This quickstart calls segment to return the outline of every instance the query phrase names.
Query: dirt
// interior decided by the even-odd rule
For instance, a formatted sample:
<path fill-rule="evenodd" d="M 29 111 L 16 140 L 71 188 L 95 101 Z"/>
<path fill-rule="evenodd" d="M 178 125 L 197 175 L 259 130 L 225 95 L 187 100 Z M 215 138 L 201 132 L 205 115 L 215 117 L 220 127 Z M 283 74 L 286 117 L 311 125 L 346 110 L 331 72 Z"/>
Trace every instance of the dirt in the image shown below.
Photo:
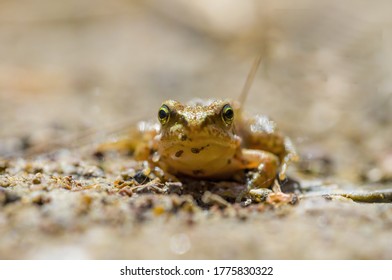
<path fill-rule="evenodd" d="M 0 259 L 349 259 L 392 259 L 390 231 L 392 227 L 392 143 L 391 136 L 392 109 L 390 47 L 392 37 L 389 1 L 367 3 L 329 1 L 316 4 L 306 1 L 252 2 L 239 6 L 229 1 L 220 1 L 214 6 L 202 1 L 193 4 L 180 0 L 167 1 L 164 6 L 157 1 L 68 1 L 63 3 L 24 1 L 0 1 L 0 191 Z M 289 168 L 290 181 L 282 184 L 287 196 L 272 196 L 265 202 L 240 205 L 227 193 L 240 192 L 243 185 L 233 182 L 193 181 L 186 177 L 177 183 L 165 183 L 142 162 L 137 162 L 129 155 L 114 154 L 103 157 L 93 153 L 96 145 L 125 132 L 139 120 L 154 119 L 161 102 L 167 99 L 177 99 L 184 102 L 192 98 L 238 98 L 253 60 L 261 52 L 262 63 L 244 107 L 247 114 L 263 113 L 273 118 L 284 133 L 292 138 L 302 160 Z"/>

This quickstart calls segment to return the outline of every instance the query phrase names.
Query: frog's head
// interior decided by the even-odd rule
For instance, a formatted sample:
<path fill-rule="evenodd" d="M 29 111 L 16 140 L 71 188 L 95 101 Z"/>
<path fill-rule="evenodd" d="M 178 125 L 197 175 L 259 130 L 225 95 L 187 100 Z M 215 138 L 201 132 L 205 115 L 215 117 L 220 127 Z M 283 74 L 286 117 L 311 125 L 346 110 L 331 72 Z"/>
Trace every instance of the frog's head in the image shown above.
<path fill-rule="evenodd" d="M 193 170 L 206 163 L 223 160 L 227 160 L 227 157 L 232 157 L 240 144 L 240 139 L 235 132 L 235 113 L 234 104 L 228 101 L 217 100 L 205 102 L 197 101 L 185 105 L 177 101 L 169 100 L 164 102 L 158 111 L 158 119 L 161 125 L 161 130 L 158 143 L 160 154 L 172 161 L 186 165 L 191 165 Z"/>

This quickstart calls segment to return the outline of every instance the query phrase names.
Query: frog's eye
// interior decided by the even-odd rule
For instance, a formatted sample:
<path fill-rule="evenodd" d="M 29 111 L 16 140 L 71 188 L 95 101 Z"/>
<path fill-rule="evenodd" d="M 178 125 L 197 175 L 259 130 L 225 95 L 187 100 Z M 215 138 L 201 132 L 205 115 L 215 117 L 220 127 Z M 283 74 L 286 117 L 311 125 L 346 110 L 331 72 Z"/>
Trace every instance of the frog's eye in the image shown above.
<path fill-rule="evenodd" d="M 232 123 L 234 119 L 234 111 L 230 104 L 226 104 L 223 108 L 221 114 L 222 114 L 222 118 L 224 122 L 228 125 L 232 124 Z"/>
<path fill-rule="evenodd" d="M 166 124 L 169 120 L 170 116 L 170 110 L 168 106 L 166 105 L 162 105 L 158 112 L 158 119 L 162 125 Z"/>

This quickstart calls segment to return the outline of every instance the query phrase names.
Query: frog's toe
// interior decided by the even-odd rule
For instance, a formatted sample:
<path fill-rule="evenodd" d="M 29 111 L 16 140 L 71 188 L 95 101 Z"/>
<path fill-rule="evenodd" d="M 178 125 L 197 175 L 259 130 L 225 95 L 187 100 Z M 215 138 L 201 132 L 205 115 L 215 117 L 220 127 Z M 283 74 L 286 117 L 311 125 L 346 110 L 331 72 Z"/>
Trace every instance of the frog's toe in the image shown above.
<path fill-rule="evenodd" d="M 257 189 L 253 189 L 249 190 L 249 194 L 253 201 L 258 202 L 264 202 L 273 191 L 270 189 L 264 188 L 261 188 Z"/>
<path fill-rule="evenodd" d="M 285 172 L 280 172 L 279 175 L 279 180 L 282 181 L 286 180 L 287 176 L 286 176 Z"/>
<path fill-rule="evenodd" d="M 250 205 L 252 203 L 252 199 L 251 198 L 247 198 L 247 199 L 243 201 L 240 203 L 242 207 L 246 207 Z"/>
<path fill-rule="evenodd" d="M 243 192 L 237 196 L 236 201 L 236 203 L 240 203 L 243 205 L 241 206 L 246 206 L 250 204 L 252 202 L 264 202 L 273 191 L 271 189 L 263 188 L 254 188 L 252 189 L 248 189 L 247 191 Z M 244 197 L 246 199 L 243 201 Z"/>

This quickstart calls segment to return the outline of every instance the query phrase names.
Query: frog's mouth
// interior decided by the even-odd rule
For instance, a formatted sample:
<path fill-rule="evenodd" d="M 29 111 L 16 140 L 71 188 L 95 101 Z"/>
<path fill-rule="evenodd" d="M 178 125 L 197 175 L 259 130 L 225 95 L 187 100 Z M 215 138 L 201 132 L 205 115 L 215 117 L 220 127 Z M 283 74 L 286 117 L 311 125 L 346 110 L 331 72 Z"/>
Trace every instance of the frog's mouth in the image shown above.
<path fill-rule="evenodd" d="M 197 155 L 203 153 L 217 153 L 219 149 L 219 151 L 225 151 L 230 150 L 235 148 L 235 144 L 228 141 L 220 141 L 208 139 L 196 139 L 198 140 L 193 140 L 185 142 L 185 141 L 180 142 L 178 141 L 165 141 L 165 143 L 161 143 L 162 149 L 167 153 L 172 153 L 176 154 L 179 150 L 188 151 L 193 154 Z"/>

